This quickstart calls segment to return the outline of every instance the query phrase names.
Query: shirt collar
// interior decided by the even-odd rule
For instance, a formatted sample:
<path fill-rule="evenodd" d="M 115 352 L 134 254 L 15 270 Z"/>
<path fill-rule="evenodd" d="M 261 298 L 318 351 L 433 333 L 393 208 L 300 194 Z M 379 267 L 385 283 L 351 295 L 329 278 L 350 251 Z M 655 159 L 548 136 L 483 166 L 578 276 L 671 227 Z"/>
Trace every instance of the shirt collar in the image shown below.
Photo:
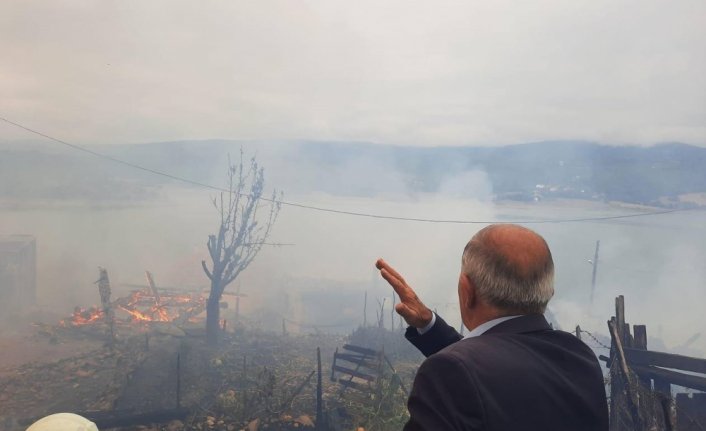
<path fill-rule="evenodd" d="M 466 335 L 464 339 L 475 337 L 481 335 L 495 326 L 501 323 L 514 318 L 520 317 L 523 315 L 515 315 L 511 316 L 506 316 L 497 318 L 483 323 L 475 328 Z"/>

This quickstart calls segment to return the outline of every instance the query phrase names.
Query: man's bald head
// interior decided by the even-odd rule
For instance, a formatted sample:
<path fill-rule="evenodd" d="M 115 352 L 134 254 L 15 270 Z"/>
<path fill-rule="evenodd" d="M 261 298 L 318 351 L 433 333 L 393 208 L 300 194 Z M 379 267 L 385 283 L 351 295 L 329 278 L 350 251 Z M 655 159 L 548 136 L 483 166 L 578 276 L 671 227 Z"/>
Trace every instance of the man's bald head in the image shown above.
<path fill-rule="evenodd" d="M 543 238 L 531 230 L 517 225 L 507 224 L 490 225 L 478 232 L 466 245 L 462 260 L 462 271 L 474 285 L 479 296 L 489 304 L 501 310 L 514 314 L 543 313 L 554 292 L 553 281 L 554 266 L 550 250 Z"/>

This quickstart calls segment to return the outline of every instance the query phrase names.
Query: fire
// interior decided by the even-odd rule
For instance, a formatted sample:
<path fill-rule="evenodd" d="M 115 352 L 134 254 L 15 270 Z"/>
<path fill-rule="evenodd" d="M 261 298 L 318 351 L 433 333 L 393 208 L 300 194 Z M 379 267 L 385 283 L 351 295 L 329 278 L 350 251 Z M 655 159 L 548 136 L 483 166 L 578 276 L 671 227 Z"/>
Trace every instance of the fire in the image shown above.
<path fill-rule="evenodd" d="M 104 312 L 99 308 L 94 306 L 86 309 L 76 306 L 71 318 L 63 320 L 59 323 L 63 326 L 79 326 L 93 323 L 102 320 L 104 317 Z"/>
<path fill-rule="evenodd" d="M 131 323 L 140 322 L 176 322 L 193 321 L 194 317 L 205 309 L 205 297 L 201 294 L 169 293 L 161 293 L 158 297 L 146 290 L 134 290 L 128 296 L 117 299 L 111 303 L 114 310 L 126 313 L 125 322 Z M 87 309 L 76 307 L 71 317 L 60 322 L 64 326 L 77 326 L 91 324 L 103 321 L 105 314 L 101 308 L 93 306 Z M 120 323 L 120 318 L 115 321 Z"/>
<path fill-rule="evenodd" d="M 146 311 L 141 311 L 137 308 L 133 308 L 123 305 L 117 305 L 120 309 L 126 312 L 133 321 L 152 322 L 171 322 L 176 316 L 172 317 L 164 307 L 156 305 L 151 307 Z"/>

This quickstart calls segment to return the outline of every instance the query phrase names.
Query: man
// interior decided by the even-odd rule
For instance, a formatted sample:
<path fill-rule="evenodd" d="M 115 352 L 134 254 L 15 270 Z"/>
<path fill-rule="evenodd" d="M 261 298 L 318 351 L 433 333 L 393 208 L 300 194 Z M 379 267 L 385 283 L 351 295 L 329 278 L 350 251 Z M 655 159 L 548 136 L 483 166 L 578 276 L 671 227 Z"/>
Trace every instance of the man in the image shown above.
<path fill-rule="evenodd" d="M 488 226 L 477 233 L 464 248 L 458 292 L 462 322 L 470 333 L 464 338 L 424 305 L 404 279 L 381 258 L 375 263 L 381 274 L 401 298 L 395 309 L 410 325 L 405 335 L 427 358 L 419 368 L 408 402 L 410 418 L 404 429 L 408 431 L 483 430 L 608 431 L 608 412 L 602 372 L 594 353 L 577 338 L 568 333 L 552 329 L 543 316 L 548 302 L 553 295 L 553 263 L 550 251 L 543 238 L 529 229 L 510 224 Z"/>

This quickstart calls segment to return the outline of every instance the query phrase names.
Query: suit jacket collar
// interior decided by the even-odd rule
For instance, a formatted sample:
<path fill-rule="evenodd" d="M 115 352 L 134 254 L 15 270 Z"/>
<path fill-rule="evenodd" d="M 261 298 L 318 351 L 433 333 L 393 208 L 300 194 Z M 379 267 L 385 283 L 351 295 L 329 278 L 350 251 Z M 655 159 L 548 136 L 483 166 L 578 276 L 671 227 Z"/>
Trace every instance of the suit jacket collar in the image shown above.
<path fill-rule="evenodd" d="M 487 330 L 484 334 L 511 333 L 525 333 L 541 331 L 552 330 L 551 326 L 542 314 L 528 314 L 505 321 Z"/>

